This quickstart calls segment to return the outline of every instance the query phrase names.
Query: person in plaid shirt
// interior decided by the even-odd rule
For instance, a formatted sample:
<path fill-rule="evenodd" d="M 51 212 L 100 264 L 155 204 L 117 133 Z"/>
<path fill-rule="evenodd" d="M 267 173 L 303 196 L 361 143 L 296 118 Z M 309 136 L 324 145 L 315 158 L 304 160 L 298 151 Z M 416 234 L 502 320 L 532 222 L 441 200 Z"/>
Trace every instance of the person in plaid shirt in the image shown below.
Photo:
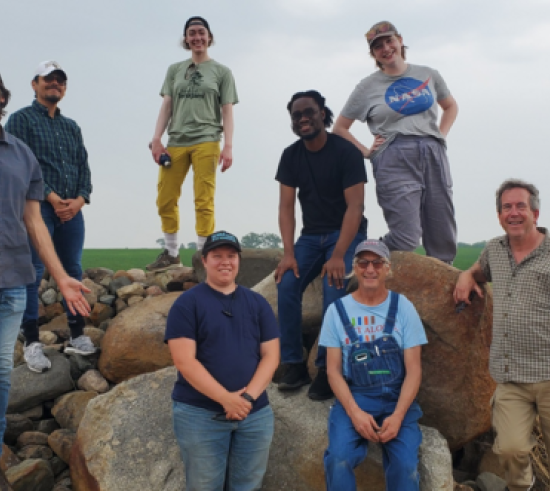
<path fill-rule="evenodd" d="M 44 180 L 44 200 L 41 204 L 41 212 L 61 262 L 69 275 L 79 281 L 82 277 L 81 259 L 84 240 L 84 222 L 81 209 L 89 201 L 92 188 L 87 152 L 84 145 L 80 128 L 74 121 L 62 115 L 58 106 L 65 94 L 67 86 L 67 75 L 57 62 L 51 61 L 39 63 L 32 84 L 36 99 L 32 104 L 12 114 L 5 125 L 7 131 L 27 144 L 39 161 Z M 27 286 L 27 302 L 22 325 L 22 329 L 26 339 L 24 355 L 28 368 L 36 372 L 43 372 L 52 367 L 49 359 L 44 356 L 38 334 L 38 288 L 44 272 L 44 266 L 35 249 L 31 247 L 33 264 L 36 272 L 36 281 Z M 65 352 L 92 355 L 96 350 L 89 337 L 83 334 L 84 320 L 80 314 L 74 314 L 65 306 L 72 338 Z"/>
<path fill-rule="evenodd" d="M 535 443 L 532 433 L 535 417 L 539 417 L 546 448 L 550 450 L 550 237 L 546 228 L 536 227 L 539 216 L 539 192 L 534 185 L 515 179 L 504 181 L 497 191 L 496 200 L 499 221 L 506 234 L 488 242 L 479 259 L 470 269 L 460 274 L 454 293 L 455 301 L 469 303 L 470 292 L 475 291 L 481 298 L 483 294 L 478 283 L 492 282 L 493 298 L 493 335 L 490 352 L 489 370 L 497 385 L 492 401 L 492 415 L 496 436 L 493 448 L 505 470 L 508 489 L 512 491 L 531 490 L 535 481 L 529 455 Z"/>

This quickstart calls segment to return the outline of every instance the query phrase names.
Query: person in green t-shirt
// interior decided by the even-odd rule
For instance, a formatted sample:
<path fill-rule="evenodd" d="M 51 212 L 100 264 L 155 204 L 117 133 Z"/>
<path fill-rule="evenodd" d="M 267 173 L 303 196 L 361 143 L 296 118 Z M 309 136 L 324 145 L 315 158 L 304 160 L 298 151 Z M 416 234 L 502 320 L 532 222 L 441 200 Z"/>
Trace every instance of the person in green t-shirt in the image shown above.
<path fill-rule="evenodd" d="M 233 115 L 233 106 L 238 100 L 234 79 L 230 70 L 209 57 L 208 48 L 212 45 L 214 38 L 207 21 L 200 17 L 192 17 L 185 22 L 183 47 L 191 51 L 191 58 L 170 66 L 160 93 L 163 99 L 150 148 L 154 159 L 157 164 L 162 154 L 168 154 L 171 159 L 171 166 L 161 165 L 159 172 L 157 205 L 165 238 L 165 249 L 147 269 L 158 270 L 181 265 L 179 257 L 177 232 L 179 228 L 179 216 L 178 203 L 183 182 L 192 165 L 194 176 L 194 192 L 197 240 L 197 249 L 201 249 L 207 236 L 212 234 L 215 226 L 214 215 L 214 200 L 217 164 L 221 164 L 221 172 L 225 171 L 232 165 Z M 161 137 L 166 129 L 169 137 L 167 147 L 162 146 Z M 222 132 L 224 136 L 224 144 L 220 153 L 220 142 Z"/>

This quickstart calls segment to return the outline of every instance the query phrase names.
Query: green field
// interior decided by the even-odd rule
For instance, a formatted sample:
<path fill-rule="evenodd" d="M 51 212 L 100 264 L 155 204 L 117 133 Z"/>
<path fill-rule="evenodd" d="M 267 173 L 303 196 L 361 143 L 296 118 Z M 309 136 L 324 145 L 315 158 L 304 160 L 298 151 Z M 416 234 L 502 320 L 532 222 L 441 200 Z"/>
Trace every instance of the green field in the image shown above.
<path fill-rule="evenodd" d="M 159 249 L 85 249 L 83 253 L 82 263 L 84 269 L 96 267 L 104 267 L 115 271 L 120 270 L 128 270 L 134 268 L 144 269 L 146 265 L 154 261 L 156 257 L 159 253 Z M 466 269 L 472 265 L 479 256 L 482 248 L 473 246 L 460 246 L 453 266 L 462 270 Z M 180 256 L 183 264 L 187 266 L 191 266 L 191 258 L 195 250 L 181 249 Z M 424 254 L 423 248 L 418 248 L 417 253 Z"/>

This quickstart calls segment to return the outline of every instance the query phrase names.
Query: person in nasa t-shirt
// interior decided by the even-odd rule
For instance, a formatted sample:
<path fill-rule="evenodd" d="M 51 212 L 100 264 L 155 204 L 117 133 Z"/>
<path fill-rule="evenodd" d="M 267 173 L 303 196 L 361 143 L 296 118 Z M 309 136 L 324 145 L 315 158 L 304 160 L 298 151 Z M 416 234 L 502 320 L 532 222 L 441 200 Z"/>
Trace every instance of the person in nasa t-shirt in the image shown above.
<path fill-rule="evenodd" d="M 382 239 L 390 250 L 413 251 L 422 242 L 427 254 L 451 264 L 456 254 L 456 225 L 452 200 L 452 181 L 446 151 L 445 139 L 457 116 L 458 106 L 440 74 L 435 70 L 428 67 L 405 63 L 406 55 L 402 37 L 391 23 L 384 21 L 374 25 L 365 35 L 379 70 L 362 80 L 353 91 L 336 122 L 333 131 L 355 144 L 372 163 L 378 202 L 383 211 L 390 232 Z M 366 122 L 375 138 L 370 149 L 361 143 L 348 131 L 355 120 Z M 443 111 L 438 125 L 438 105 Z"/>

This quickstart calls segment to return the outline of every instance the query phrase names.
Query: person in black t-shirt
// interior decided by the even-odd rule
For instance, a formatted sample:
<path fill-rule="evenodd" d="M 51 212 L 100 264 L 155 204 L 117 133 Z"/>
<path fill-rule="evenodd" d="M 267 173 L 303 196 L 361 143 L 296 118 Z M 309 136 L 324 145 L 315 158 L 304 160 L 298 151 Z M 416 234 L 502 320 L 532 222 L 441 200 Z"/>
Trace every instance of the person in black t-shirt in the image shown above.
<path fill-rule="evenodd" d="M 319 92 L 311 90 L 294 94 L 287 107 L 291 117 L 293 131 L 300 139 L 285 149 L 280 160 L 276 178 L 280 185 L 279 222 L 284 250 L 284 255 L 275 272 L 275 279 L 278 285 L 278 310 L 281 333 L 281 359 L 288 367 L 279 384 L 279 390 L 295 390 L 311 381 L 303 357 L 301 302 L 304 289 L 321 273 L 323 277 L 323 314 L 332 302 L 346 294 L 346 274 L 350 272 L 355 247 L 366 238 L 366 220 L 363 215 L 364 203 L 364 184 L 367 180 L 362 154 L 355 146 L 346 140 L 325 130 L 332 124 L 333 115 Z M 333 396 L 326 376 L 326 349 L 319 347 L 316 362 L 318 373 L 307 394 L 312 400 L 324 400 Z M 302 212 L 303 229 L 298 240 L 294 244 L 295 224 L 295 206 L 297 189 Z"/>

